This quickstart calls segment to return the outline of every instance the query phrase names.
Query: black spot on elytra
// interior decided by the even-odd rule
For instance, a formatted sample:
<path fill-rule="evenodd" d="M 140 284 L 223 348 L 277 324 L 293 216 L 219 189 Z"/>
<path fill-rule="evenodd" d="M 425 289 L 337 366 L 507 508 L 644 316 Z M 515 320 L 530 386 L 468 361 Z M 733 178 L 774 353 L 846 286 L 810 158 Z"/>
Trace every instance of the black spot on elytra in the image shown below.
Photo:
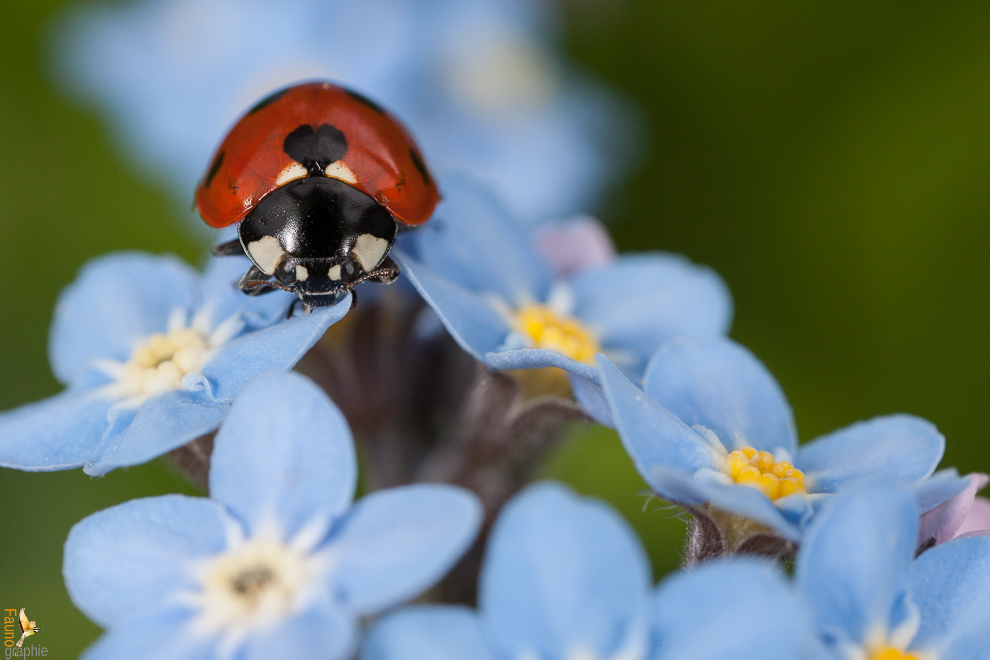
<path fill-rule="evenodd" d="M 302 125 L 291 132 L 284 140 L 283 149 L 290 157 L 299 162 L 306 168 L 309 176 L 322 176 L 326 167 L 330 164 L 341 159 L 346 153 L 348 149 L 347 141 L 342 131 L 329 124 L 322 124 L 315 132 L 311 125 Z"/>
<path fill-rule="evenodd" d="M 345 90 L 348 95 L 377 112 L 384 114 L 386 111 L 378 104 L 362 94 L 351 90 Z"/>
<path fill-rule="evenodd" d="M 209 188 L 210 184 L 222 165 L 225 155 L 225 151 L 221 151 L 215 158 L 205 178 L 204 187 Z"/>
<path fill-rule="evenodd" d="M 427 186 L 431 185 L 431 177 L 419 153 L 414 149 L 410 149 L 410 156 L 415 166 L 421 175 Z"/>
<path fill-rule="evenodd" d="M 252 107 L 247 113 L 249 115 L 253 114 L 264 108 L 280 98 L 288 92 L 288 89 L 283 89 L 274 92 L 265 97 Z"/>

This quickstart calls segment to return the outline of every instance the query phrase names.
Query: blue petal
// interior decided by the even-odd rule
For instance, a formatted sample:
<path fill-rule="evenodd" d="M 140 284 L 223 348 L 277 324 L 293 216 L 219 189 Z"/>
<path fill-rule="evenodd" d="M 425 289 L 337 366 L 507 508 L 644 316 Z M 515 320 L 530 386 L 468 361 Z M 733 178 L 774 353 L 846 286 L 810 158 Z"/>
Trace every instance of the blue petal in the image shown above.
<path fill-rule="evenodd" d="M 196 272 L 177 258 L 136 253 L 115 253 L 92 261 L 85 265 L 77 279 L 62 292 L 57 305 L 49 340 L 49 352 L 53 370 L 57 378 L 64 383 L 72 382 L 92 360 L 103 358 L 126 360 L 136 346 L 153 333 L 166 331 L 169 313 L 174 309 L 190 310 L 198 289 Z"/>
<path fill-rule="evenodd" d="M 329 598 L 325 597 L 312 604 L 302 613 L 258 630 L 246 641 L 243 655 L 237 656 L 243 660 L 271 660 L 275 658 L 286 658 L 294 660 L 342 660 L 351 657 L 357 640 L 357 627 L 354 618 L 329 602 Z"/>
<path fill-rule="evenodd" d="M 710 475 L 708 479 L 701 474 L 695 476 L 690 486 L 684 485 L 685 490 L 690 487 L 698 498 L 697 502 L 676 500 L 687 504 L 707 502 L 719 509 L 761 522 L 775 530 L 781 536 L 792 541 L 799 541 L 801 537 L 801 526 L 813 515 L 813 509 L 809 499 L 801 495 L 792 496 L 774 502 L 757 489 L 746 486 L 722 483 Z M 669 475 L 658 473 L 657 480 L 670 479 Z M 667 491 L 672 490 L 672 486 L 665 484 Z"/>
<path fill-rule="evenodd" d="M 706 341 L 680 339 L 666 343 L 653 357 L 646 376 L 645 391 L 662 405 L 688 425 L 702 425 L 713 430 L 729 451 L 748 446 L 777 453 L 781 448 L 792 457 L 798 444 L 791 410 L 779 385 L 762 363 L 745 348 L 727 339 L 713 339 Z"/>
<path fill-rule="evenodd" d="M 599 502 L 582 499 L 557 484 L 532 486 L 512 500 L 503 510 L 490 538 L 479 586 L 479 604 L 489 634 L 502 650 L 503 657 L 519 657 L 528 654 L 548 660 L 566 660 L 582 649 L 592 657 L 608 658 L 635 647 L 645 650 L 651 581 L 649 564 L 638 539 L 617 513 Z"/>
<path fill-rule="evenodd" d="M 360 655 L 361 660 L 497 660 L 484 637 L 477 614 L 468 608 L 451 606 L 412 606 L 385 617 L 374 625 L 367 634 Z"/>
<path fill-rule="evenodd" d="M 928 550 L 919 557 L 915 565 L 911 582 L 911 595 L 921 614 L 921 626 L 911 648 L 932 653 L 935 658 L 988 658 L 990 626 L 990 536 L 976 536 L 957 539 Z"/>
<path fill-rule="evenodd" d="M 598 379 L 597 371 L 594 366 L 576 361 L 558 352 L 545 349 L 532 348 L 488 353 L 484 357 L 484 361 L 489 367 L 500 370 L 531 369 L 554 367 L 562 369 L 570 373 L 593 383 L 597 383 Z"/>
<path fill-rule="evenodd" d="M 524 229 L 480 182 L 465 174 L 451 173 L 444 177 L 444 199 L 429 223 L 416 231 L 415 242 L 418 258 L 438 275 L 461 284 L 464 288 L 479 294 L 494 294 L 512 304 L 543 300 L 549 291 L 552 279 L 549 265 L 531 242 Z"/>
<path fill-rule="evenodd" d="M 752 559 L 735 558 L 722 562 L 705 564 L 689 572 L 680 572 L 663 582 L 657 591 L 655 625 L 659 648 L 657 660 L 761 660 L 768 657 L 809 659 L 827 657 L 814 634 L 810 613 L 775 566 L 768 562 Z"/>
<path fill-rule="evenodd" d="M 574 398 L 588 415 L 598 423 L 611 428 L 615 427 L 610 405 L 597 377 L 594 381 L 579 377 L 572 374 L 570 378 L 571 387 Z"/>
<path fill-rule="evenodd" d="M 690 506 L 705 503 L 709 496 L 703 486 L 703 482 L 697 479 L 695 474 L 691 474 L 673 467 L 657 464 L 649 470 L 650 477 L 647 481 L 651 488 L 664 499 L 678 504 Z"/>
<path fill-rule="evenodd" d="M 238 336 L 222 346 L 203 369 L 202 373 L 211 383 L 214 398 L 218 400 L 231 399 L 255 376 L 270 371 L 291 369 L 323 335 L 328 328 L 342 318 L 349 311 L 351 298 L 349 294 L 340 302 L 332 307 L 316 308 L 308 313 L 298 313 L 290 319 L 279 322 L 269 327 Z"/>
<path fill-rule="evenodd" d="M 351 433 L 342 415 L 322 390 L 307 379 L 295 373 L 275 373 L 261 376 L 246 387 L 235 401 L 223 426 L 216 436 L 210 475 L 210 495 L 225 504 L 253 531 L 274 522 L 287 540 L 304 526 L 314 521 L 326 524 L 345 510 L 353 497 L 357 478 L 355 453 Z"/>
<path fill-rule="evenodd" d="M 900 414 L 876 418 L 855 424 L 819 438 L 799 448 L 794 465 L 804 471 L 808 479 L 809 492 L 835 492 L 856 479 L 879 476 L 896 478 L 908 484 L 916 484 L 931 475 L 943 455 L 945 439 L 930 422 L 913 416 Z"/>
<path fill-rule="evenodd" d="M 193 498 L 177 495 L 167 495 L 161 497 L 133 500 L 88 516 L 72 528 L 65 545 L 63 571 L 68 591 L 75 605 L 102 627 L 115 626 L 147 610 L 156 610 L 183 590 L 197 587 L 191 566 L 197 560 L 222 552 L 225 547 L 225 534 L 233 522 L 218 503 L 204 498 Z"/>
<path fill-rule="evenodd" d="M 499 349 L 510 331 L 508 323 L 484 297 L 467 289 L 457 282 L 449 280 L 434 272 L 428 267 L 409 258 L 397 251 L 392 255 L 400 265 L 405 275 L 413 284 L 427 303 L 431 306 L 451 335 L 464 350 L 480 361 L 484 361 L 485 355 Z"/>
<path fill-rule="evenodd" d="M 358 614 L 370 614 L 414 597 L 437 581 L 451 568 L 473 541 L 482 520 L 482 508 L 477 498 L 470 492 L 447 485 L 420 484 L 375 492 L 356 503 L 329 542 L 329 548 L 335 558 L 334 569 L 330 579 L 348 609 Z"/>
<path fill-rule="evenodd" d="M 144 660 L 212 660 L 216 659 L 215 639 L 194 634 L 191 630 L 195 613 L 185 607 L 173 606 L 161 608 L 127 620 L 104 635 L 83 653 L 80 660 L 133 660 L 137 658 Z"/>
<path fill-rule="evenodd" d="M 710 269 L 692 264 L 683 257 L 663 254 L 622 255 L 610 264 L 581 271 L 571 281 L 577 303 L 574 315 L 591 327 L 607 351 L 621 351 L 637 358 L 637 363 L 632 373 L 641 375 L 649 356 L 665 341 L 678 336 L 706 338 L 722 335 L 728 331 L 732 314 L 732 299 L 727 287 L 718 275 Z"/>
<path fill-rule="evenodd" d="M 200 308 L 208 310 L 214 326 L 236 313 L 245 318 L 250 329 L 267 326 L 284 318 L 287 308 L 296 296 L 286 292 L 276 291 L 260 296 L 247 296 L 236 286 L 237 282 L 252 265 L 247 256 L 224 256 L 210 259 L 202 275 L 200 284 L 201 296 Z"/>
<path fill-rule="evenodd" d="M 960 493 L 970 484 L 970 475 L 960 476 L 955 468 L 947 468 L 934 473 L 931 477 L 915 487 L 913 490 L 920 512 L 924 514 L 947 502 Z"/>
<path fill-rule="evenodd" d="M 919 512 L 911 493 L 888 484 L 875 482 L 855 487 L 845 493 L 831 497 L 810 525 L 796 563 L 797 583 L 804 596 L 812 605 L 820 632 L 835 639 L 861 645 L 873 630 L 890 631 L 903 622 L 895 619 L 896 613 L 905 609 L 911 569 L 918 534 Z"/>
<path fill-rule="evenodd" d="M 0 414 L 0 466 L 33 471 L 49 471 L 76 468 L 81 466 L 94 454 L 109 423 L 106 415 L 115 400 L 96 390 L 67 390 L 53 397 Z"/>
<path fill-rule="evenodd" d="M 216 429 L 220 425 L 230 403 L 213 401 L 206 390 L 177 390 L 150 397 L 134 411 L 129 423 L 115 424 L 108 430 L 94 455 L 86 464 L 84 472 L 93 476 L 100 476 L 118 467 L 141 464 L 186 444 Z"/>
<path fill-rule="evenodd" d="M 644 479 L 662 495 L 668 496 L 661 488 L 662 484 L 653 480 L 654 469 L 658 467 L 672 469 L 689 477 L 702 468 L 715 469 L 719 453 L 695 432 L 634 385 L 604 356 L 597 356 L 601 383 L 610 405 L 614 422 L 624 445 Z"/>

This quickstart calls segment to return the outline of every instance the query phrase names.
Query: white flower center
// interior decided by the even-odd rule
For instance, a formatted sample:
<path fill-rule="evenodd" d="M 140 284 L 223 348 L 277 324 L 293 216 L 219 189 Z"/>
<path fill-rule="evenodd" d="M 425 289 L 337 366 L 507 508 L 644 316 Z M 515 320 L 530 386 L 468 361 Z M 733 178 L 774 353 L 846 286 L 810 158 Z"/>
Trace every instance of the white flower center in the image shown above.
<path fill-rule="evenodd" d="M 211 352 L 208 337 L 198 330 L 191 328 L 178 328 L 165 333 L 155 333 L 134 350 L 129 360 L 124 363 L 120 381 L 131 396 L 149 396 L 180 388 L 184 375 L 190 373 L 198 373 L 209 359 Z"/>
<path fill-rule="evenodd" d="M 203 591 L 201 604 L 202 622 L 207 629 L 232 631 L 248 629 L 283 618 L 299 607 L 304 588 L 316 581 L 318 569 L 315 560 L 276 538 L 260 538 L 249 540 L 227 552 L 216 557 L 206 567 L 202 581 Z"/>
<path fill-rule="evenodd" d="M 98 360 L 95 365 L 114 381 L 107 388 L 108 393 L 121 399 L 124 406 L 139 406 L 149 397 L 182 388 L 184 377 L 190 374 L 200 374 L 218 348 L 237 335 L 244 329 L 244 321 L 236 313 L 214 327 L 211 322 L 209 310 L 203 309 L 189 321 L 185 311 L 177 308 L 171 311 L 165 333 L 155 333 L 144 339 L 133 351 L 129 359 L 123 362 L 111 359 Z"/>

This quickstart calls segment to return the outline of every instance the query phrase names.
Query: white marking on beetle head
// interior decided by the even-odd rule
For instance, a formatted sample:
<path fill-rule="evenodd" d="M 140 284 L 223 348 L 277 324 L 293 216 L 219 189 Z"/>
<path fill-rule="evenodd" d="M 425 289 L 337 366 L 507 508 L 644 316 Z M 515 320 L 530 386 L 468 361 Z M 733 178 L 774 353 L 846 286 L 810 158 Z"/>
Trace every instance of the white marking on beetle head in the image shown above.
<path fill-rule="evenodd" d="M 302 265 L 297 264 L 295 267 L 295 273 L 297 281 L 306 281 L 308 278 L 308 271 L 306 267 Z"/>
<path fill-rule="evenodd" d="M 338 179 L 354 185 L 358 185 L 358 180 L 353 171 L 340 161 L 337 161 L 327 166 L 324 172 L 327 177 Z"/>
<path fill-rule="evenodd" d="M 257 266 L 268 275 L 273 275 L 278 262 L 285 253 L 279 241 L 273 236 L 263 236 L 261 239 L 251 242 L 247 245 L 249 255 Z"/>
<path fill-rule="evenodd" d="M 387 239 L 376 237 L 370 234 L 361 234 L 357 239 L 352 250 L 353 253 L 365 272 L 371 272 L 381 262 L 388 250 L 389 246 L 389 242 Z"/>
<path fill-rule="evenodd" d="M 300 178 L 306 177 L 308 173 L 306 169 L 301 163 L 295 162 L 283 168 L 276 180 L 276 185 L 280 186 L 292 180 Z"/>
<path fill-rule="evenodd" d="M 328 277 L 332 280 L 338 281 L 341 280 L 341 265 L 337 264 L 329 268 L 328 273 Z"/>

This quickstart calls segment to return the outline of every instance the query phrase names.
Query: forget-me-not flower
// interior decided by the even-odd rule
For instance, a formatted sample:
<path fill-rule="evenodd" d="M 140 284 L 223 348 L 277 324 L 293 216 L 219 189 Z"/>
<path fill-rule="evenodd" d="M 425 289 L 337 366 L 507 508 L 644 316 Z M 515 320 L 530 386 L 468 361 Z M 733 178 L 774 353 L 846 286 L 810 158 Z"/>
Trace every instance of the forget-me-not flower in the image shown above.
<path fill-rule="evenodd" d="M 83 466 L 87 474 L 98 475 L 118 467 L 146 462 L 217 428 L 236 394 L 252 377 L 267 371 L 289 369 L 349 309 L 350 297 L 335 306 L 285 318 L 290 296 L 280 293 L 259 297 L 247 297 L 234 286 L 248 260 L 228 257 L 212 260 L 202 276 L 174 257 L 119 252 L 87 263 L 76 281 L 62 293 L 55 311 L 49 350 L 53 372 L 67 388 L 57 396 L 0 414 L 0 466 L 35 471 L 61 470 Z"/>
<path fill-rule="evenodd" d="M 680 256 L 656 253 L 622 255 L 603 265 L 581 269 L 568 278 L 557 277 L 524 229 L 479 182 L 461 175 L 448 175 L 445 181 L 445 198 L 430 222 L 409 235 L 397 257 L 405 273 L 463 349 L 491 368 L 502 370 L 560 368 L 570 374 L 574 392 L 595 417 L 606 416 L 593 395 L 598 379 L 593 356 L 603 351 L 633 377 L 640 377 L 650 355 L 666 340 L 676 336 L 712 337 L 727 332 L 731 315 L 731 296 L 721 279 L 712 270 L 695 265 Z"/>
<path fill-rule="evenodd" d="M 677 339 L 665 344 L 652 359 L 645 377 L 645 392 L 634 385 L 606 358 L 598 358 L 601 378 L 620 437 L 646 482 L 665 499 L 693 508 L 703 507 L 714 517 L 725 511 L 759 522 L 790 541 L 798 541 L 820 498 L 838 492 L 858 480 L 870 477 L 896 478 L 910 487 L 923 483 L 933 472 L 944 451 L 944 438 L 929 421 L 906 415 L 892 415 L 861 422 L 798 446 L 792 413 L 783 392 L 771 374 L 747 349 L 727 339 L 717 338 L 706 340 Z M 947 473 L 938 482 L 937 494 L 943 495 L 931 507 L 956 494 L 966 483 L 956 475 Z M 754 530 L 727 524 L 722 527 L 741 539 Z"/>
<path fill-rule="evenodd" d="M 370 631 L 361 654 L 362 660 L 642 660 L 651 657 L 651 570 L 638 539 L 618 514 L 602 503 L 582 499 L 557 484 L 542 484 L 528 488 L 506 505 L 493 529 L 479 583 L 478 611 L 457 607 L 424 606 L 405 609 L 382 620 Z"/>
<path fill-rule="evenodd" d="M 919 511 L 912 493 L 884 483 L 862 485 L 828 503 L 810 527 L 796 562 L 796 586 L 810 606 L 820 638 L 828 644 L 836 660 L 973 660 L 990 658 L 990 536 L 965 537 L 941 544 L 914 558 L 919 525 Z"/>
<path fill-rule="evenodd" d="M 411 129 L 429 163 L 467 168 L 490 180 L 525 218 L 548 219 L 587 209 L 606 184 L 622 174 L 629 144 L 629 112 L 602 88 L 569 69 L 553 47 L 555 17 L 552 3 L 529 0 L 288 0 L 276 4 L 263 0 L 134 0 L 130 3 L 77 9 L 64 18 L 55 36 L 64 86 L 111 114 L 136 165 L 159 182 L 165 174 L 175 185 L 184 206 L 220 138 L 239 115 L 272 90 L 304 79 L 330 79 L 351 86 L 390 109 Z"/>
<path fill-rule="evenodd" d="M 351 504 L 358 478 L 354 447 L 344 418 L 316 385 L 296 374 L 276 373 L 263 375 L 244 388 L 216 437 L 212 460 L 209 499 L 172 495 L 131 501 L 89 516 L 72 528 L 64 552 L 64 573 L 69 594 L 77 607 L 108 631 L 83 657 L 113 659 L 291 658 L 295 660 L 344 660 L 357 642 L 357 618 L 379 612 L 417 595 L 441 577 L 470 545 L 481 522 L 481 505 L 470 492 L 447 485 L 415 485 L 377 492 Z"/>

